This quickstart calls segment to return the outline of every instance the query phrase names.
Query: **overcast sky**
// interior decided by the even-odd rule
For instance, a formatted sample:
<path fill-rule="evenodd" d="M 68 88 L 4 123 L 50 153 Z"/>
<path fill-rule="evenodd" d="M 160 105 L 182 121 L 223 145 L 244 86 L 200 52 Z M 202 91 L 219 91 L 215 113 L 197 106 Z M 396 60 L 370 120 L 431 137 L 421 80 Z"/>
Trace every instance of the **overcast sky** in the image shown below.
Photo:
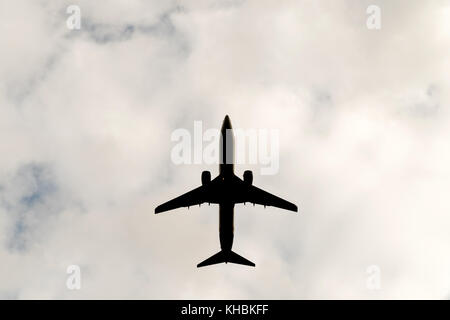
<path fill-rule="evenodd" d="M 397 0 L 287 1 L 236 0 L 220 1 L 21 1 L 0 1 L 0 298 L 16 299 L 145 298 L 220 298 L 313 299 L 448 298 L 450 294 L 450 88 L 450 1 L 415 1 Z M 254 184 L 298 204 L 299 215 L 273 208 L 235 206 L 235 251 L 257 264 L 255 268 L 229 264 L 197 269 L 196 265 L 219 250 L 217 206 L 177 210 L 154 216 L 155 206 L 199 185 L 202 169 L 218 174 L 217 165 L 175 165 L 171 160 L 171 132 L 182 127 L 192 131 L 195 120 L 202 120 L 204 128 L 219 128 L 226 113 L 230 115 L 234 128 L 279 130 L 280 164 L 277 175 L 260 175 L 259 166 L 236 166 L 239 177 L 246 168 L 254 169 Z M 81 30 L 68 30 L 66 8 L 73 3 L 81 8 Z M 66 268 L 73 264 L 81 267 L 81 290 L 68 290 Z M 377 5 L 381 10 L 381 30 L 369 30 L 366 25 L 368 5 Z M 368 286 L 374 274 L 370 270 L 378 271 L 379 289 Z"/>

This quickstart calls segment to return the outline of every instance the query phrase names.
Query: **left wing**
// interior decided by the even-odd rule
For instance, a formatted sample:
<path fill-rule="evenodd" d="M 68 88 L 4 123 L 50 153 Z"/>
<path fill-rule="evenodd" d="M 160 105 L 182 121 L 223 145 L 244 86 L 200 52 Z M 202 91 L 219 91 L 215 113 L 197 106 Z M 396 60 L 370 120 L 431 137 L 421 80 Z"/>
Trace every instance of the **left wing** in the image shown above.
<path fill-rule="evenodd" d="M 296 205 L 292 203 L 263 190 L 252 185 L 248 185 L 241 180 L 241 188 L 238 202 L 242 203 L 243 202 L 248 202 L 261 205 L 268 206 L 272 206 L 296 212 L 299 210 Z"/>
<path fill-rule="evenodd" d="M 171 210 L 182 207 L 187 207 L 203 203 L 207 201 L 206 196 L 206 189 L 203 185 L 190 191 L 182 195 L 156 207 L 155 214 L 161 213 L 162 212 Z"/>
<path fill-rule="evenodd" d="M 211 203 L 216 203 L 219 201 L 217 199 L 219 190 L 218 189 L 221 180 L 217 177 L 206 185 L 202 185 L 180 196 L 162 204 L 155 208 L 155 214 L 171 210 L 182 207 L 187 207 L 201 204 L 206 202 Z"/>

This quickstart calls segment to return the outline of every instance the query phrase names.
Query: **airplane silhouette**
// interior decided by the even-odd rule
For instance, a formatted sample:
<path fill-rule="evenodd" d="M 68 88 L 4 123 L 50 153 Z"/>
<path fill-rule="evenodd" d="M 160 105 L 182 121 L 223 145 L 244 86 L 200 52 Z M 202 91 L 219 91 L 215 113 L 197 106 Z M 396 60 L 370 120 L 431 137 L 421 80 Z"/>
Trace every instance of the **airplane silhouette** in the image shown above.
<path fill-rule="evenodd" d="M 220 161 L 219 168 L 220 172 L 217 177 L 212 180 L 210 171 L 203 171 L 201 177 L 201 186 L 186 193 L 159 206 L 155 210 L 155 214 L 182 207 L 188 207 L 205 203 L 209 203 L 219 204 L 219 235 L 221 247 L 221 251 L 202 262 L 196 266 L 201 267 L 221 263 L 232 263 L 245 265 L 255 267 L 254 263 L 232 251 L 234 232 L 234 205 L 237 203 L 250 203 L 276 207 L 292 211 L 297 212 L 297 206 L 272 194 L 262 190 L 252 185 L 253 181 L 253 173 L 249 170 L 245 171 L 243 175 L 243 180 L 238 177 L 234 174 L 234 136 L 230 120 L 227 114 L 224 120 L 221 130 L 220 144 Z"/>

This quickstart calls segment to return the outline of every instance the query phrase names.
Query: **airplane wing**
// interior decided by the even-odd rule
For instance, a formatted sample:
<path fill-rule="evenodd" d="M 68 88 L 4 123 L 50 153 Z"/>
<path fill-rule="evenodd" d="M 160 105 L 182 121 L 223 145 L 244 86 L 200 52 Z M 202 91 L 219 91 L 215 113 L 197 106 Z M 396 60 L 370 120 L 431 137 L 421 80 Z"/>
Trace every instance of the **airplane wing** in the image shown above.
<path fill-rule="evenodd" d="M 171 210 L 182 207 L 187 207 L 191 206 L 198 205 L 207 201 L 205 198 L 205 194 L 206 194 L 204 185 L 194 189 L 180 196 L 162 204 L 155 208 L 155 214 Z"/>
<path fill-rule="evenodd" d="M 243 188 L 241 198 L 239 202 L 248 202 L 261 205 L 268 206 L 272 206 L 296 212 L 299 210 L 296 205 L 283 199 L 263 190 L 252 185 L 244 185 Z"/>
<path fill-rule="evenodd" d="M 207 185 L 203 185 L 192 190 L 180 196 L 162 204 L 155 208 L 155 214 L 171 210 L 182 207 L 188 207 L 201 204 L 206 202 L 211 203 L 217 203 L 216 195 L 217 193 L 217 185 L 220 179 L 216 178 Z"/>

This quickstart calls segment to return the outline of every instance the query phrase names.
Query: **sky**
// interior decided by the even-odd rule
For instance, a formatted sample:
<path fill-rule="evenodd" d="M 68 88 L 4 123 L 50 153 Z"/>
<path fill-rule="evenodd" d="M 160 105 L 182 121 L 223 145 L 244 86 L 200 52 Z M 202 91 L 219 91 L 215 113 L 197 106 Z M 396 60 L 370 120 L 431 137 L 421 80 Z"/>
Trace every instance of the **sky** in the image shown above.
<path fill-rule="evenodd" d="M 395 0 L 283 1 L 254 0 L 198 1 L 152 1 L 130 0 L 90 1 L 0 1 L 0 299 L 446 299 L 450 297 L 450 147 L 450 75 L 450 2 L 442 0 L 418 1 Z M 256 263 L 256 268 L 227 264 L 198 269 L 196 265 L 219 250 L 217 206 L 183 209 L 155 215 L 154 207 L 201 184 L 201 171 L 210 170 L 214 178 L 219 167 L 206 164 L 176 164 L 171 160 L 172 132 L 183 127 L 192 132 L 195 121 L 202 121 L 203 128 L 219 128 L 226 113 L 235 128 L 276 130 L 279 134 L 279 170 L 274 175 L 260 175 L 260 165 L 236 165 L 237 176 L 250 169 L 254 170 L 254 184 L 297 204 L 300 213 L 296 214 L 270 207 L 236 205 L 234 251 Z M 366 9 L 372 4 L 380 8 L 380 29 L 368 29 Z M 78 265 L 82 274 L 79 291 L 68 288 L 68 266 Z M 81 28 L 73 30 L 67 27 L 69 5 L 77 5 L 81 13 Z"/>

